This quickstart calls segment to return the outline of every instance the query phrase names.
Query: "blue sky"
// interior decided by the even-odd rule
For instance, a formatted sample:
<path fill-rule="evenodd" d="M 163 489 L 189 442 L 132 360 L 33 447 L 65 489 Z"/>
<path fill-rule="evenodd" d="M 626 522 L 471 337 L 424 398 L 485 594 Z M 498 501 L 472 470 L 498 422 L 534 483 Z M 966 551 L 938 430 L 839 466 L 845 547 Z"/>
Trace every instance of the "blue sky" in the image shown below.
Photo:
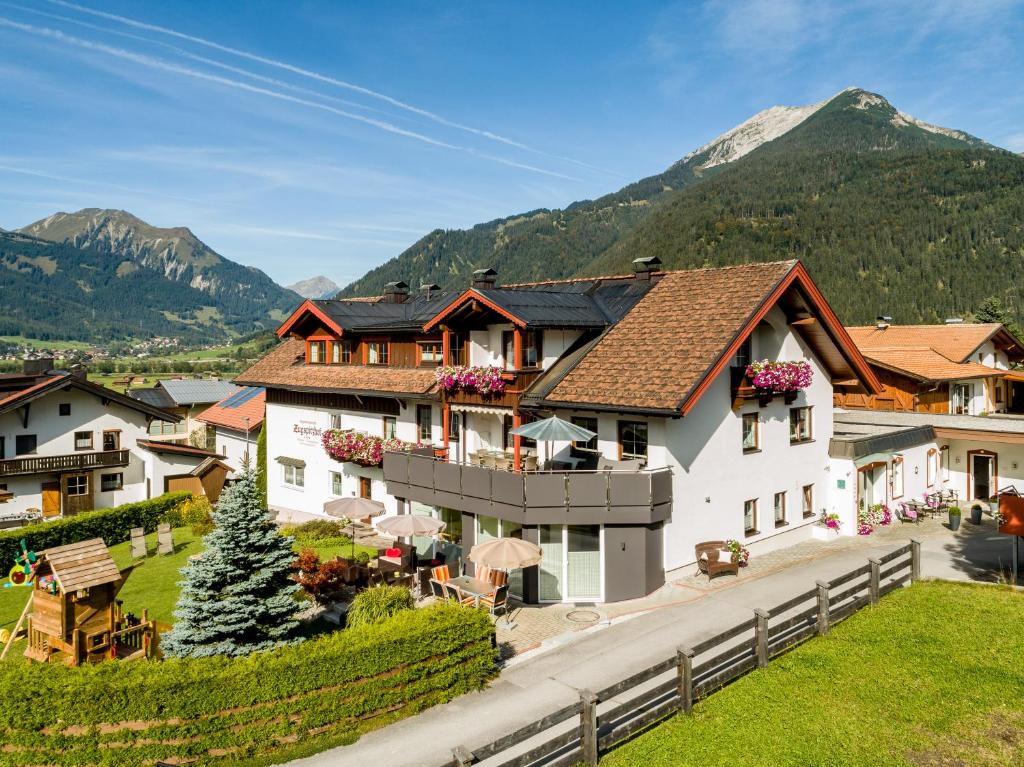
<path fill-rule="evenodd" d="M 605 193 L 660 170 L 766 106 L 817 102 L 852 84 L 883 94 L 902 110 L 929 122 L 964 130 L 1015 151 L 1024 151 L 1024 8 L 1020 2 L 743 0 L 675 3 L 383 3 L 82 0 L 0 0 L 0 228 L 18 228 L 58 210 L 103 207 L 126 209 L 157 226 L 187 226 L 225 257 L 259 267 L 283 284 L 322 272 L 342 285 L 405 249 L 430 229 L 463 227 L 536 207 L 557 207 Z"/>

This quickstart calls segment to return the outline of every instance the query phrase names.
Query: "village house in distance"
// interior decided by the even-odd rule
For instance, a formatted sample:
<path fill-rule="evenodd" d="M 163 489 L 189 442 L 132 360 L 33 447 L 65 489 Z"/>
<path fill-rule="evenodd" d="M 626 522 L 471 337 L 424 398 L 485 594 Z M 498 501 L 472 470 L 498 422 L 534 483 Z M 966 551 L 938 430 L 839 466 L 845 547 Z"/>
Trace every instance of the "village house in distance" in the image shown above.
<path fill-rule="evenodd" d="M 838 391 L 877 397 L 883 386 L 801 265 L 790 261 L 687 271 L 662 271 L 658 258 L 636 260 L 631 275 L 501 286 L 494 270 L 478 270 L 464 291 L 443 292 L 429 285 L 412 295 L 405 283 L 391 283 L 377 300 L 306 300 L 279 329 L 284 342 L 235 380 L 242 385 L 266 387 L 268 502 L 283 518 L 316 515 L 331 498 L 356 494 L 384 501 L 389 513 L 426 514 L 445 520 L 450 557 L 463 558 L 474 544 L 495 536 L 518 536 L 542 545 L 544 561 L 511 580 L 513 593 L 528 602 L 618 601 L 643 596 L 665 583 L 666 573 L 694 563 L 697 542 L 738 538 L 756 554 L 807 539 L 821 513 L 849 500 L 831 493 L 832 400 Z M 335 460 L 324 451 L 323 434 L 335 428 L 413 443 L 385 454 L 379 464 Z M 597 434 L 588 442 L 533 444 L 509 432 L 524 422 L 557 415 Z M 786 363 L 809 379 L 782 394 L 755 387 L 746 370 L 758 360 Z M 444 387 L 435 373 L 446 366 L 472 371 L 468 384 Z"/>

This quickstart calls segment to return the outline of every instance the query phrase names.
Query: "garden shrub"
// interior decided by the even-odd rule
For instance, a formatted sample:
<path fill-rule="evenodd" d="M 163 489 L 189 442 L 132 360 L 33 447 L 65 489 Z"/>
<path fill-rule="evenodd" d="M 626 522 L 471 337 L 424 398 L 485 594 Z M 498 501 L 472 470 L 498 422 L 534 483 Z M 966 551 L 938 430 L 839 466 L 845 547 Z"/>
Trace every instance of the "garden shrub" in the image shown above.
<path fill-rule="evenodd" d="M 213 526 L 212 517 L 212 507 L 207 496 L 193 496 L 184 500 L 175 510 L 177 524 L 172 526 L 184 527 L 189 526 L 196 537 L 200 537 L 211 531 Z"/>
<path fill-rule="evenodd" d="M 414 608 L 414 600 L 409 589 L 401 586 L 381 585 L 361 591 L 355 598 L 347 614 L 346 625 L 350 628 L 354 628 L 381 623 L 393 617 L 404 610 L 410 610 Z"/>
<path fill-rule="evenodd" d="M 43 705 L 13 705 L 0 708 L 0 728 L 5 746 L 1 762 L 12 767 L 46 764 L 102 764 L 108 767 L 125 767 L 160 761 L 206 765 L 251 764 L 256 758 L 282 760 L 291 752 L 316 750 L 357 739 L 359 734 L 481 687 L 497 673 L 493 626 L 485 613 L 444 604 L 403 612 L 384 623 L 340 631 L 301 643 L 247 656 L 175 659 L 158 662 L 113 662 L 70 668 L 57 664 L 33 664 L 15 659 L 0 664 L 0 688 L 6 700 L 23 700 L 26 690 Z M 98 726 L 134 723 L 120 728 Z"/>
<path fill-rule="evenodd" d="M 141 527 L 148 533 L 154 532 L 159 522 L 169 521 L 174 526 L 178 518 L 176 510 L 192 494 L 182 491 L 163 495 L 149 500 L 126 504 L 116 507 L 80 513 L 50 522 L 45 522 L 0 532 L 0 563 L 10 563 L 20 550 L 20 541 L 24 538 L 29 549 L 37 551 L 99 537 L 109 546 L 129 540 L 131 528 Z"/>
<path fill-rule="evenodd" d="M 346 582 L 345 577 L 349 567 L 347 562 L 337 559 L 330 559 L 322 563 L 319 556 L 314 550 L 306 548 L 302 550 L 292 566 L 295 571 L 294 579 L 312 599 L 321 604 L 327 603 L 340 592 Z"/>
<path fill-rule="evenodd" d="M 287 525 L 282 528 L 282 532 L 299 540 L 311 540 L 330 539 L 342 537 L 345 525 L 333 520 L 319 519 L 305 522 L 295 525 Z"/>

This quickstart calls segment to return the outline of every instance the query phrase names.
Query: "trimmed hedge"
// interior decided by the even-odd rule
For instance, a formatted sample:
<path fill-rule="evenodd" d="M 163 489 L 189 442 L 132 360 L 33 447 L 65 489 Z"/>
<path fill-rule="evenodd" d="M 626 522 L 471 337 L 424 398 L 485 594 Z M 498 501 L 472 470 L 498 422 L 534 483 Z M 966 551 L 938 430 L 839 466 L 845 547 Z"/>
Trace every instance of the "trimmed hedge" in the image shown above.
<path fill-rule="evenodd" d="M 26 693 L 35 703 L 0 707 L 0 742 L 6 743 L 1 762 L 12 767 L 43 764 L 128 766 L 164 760 L 206 765 L 251 764 L 252 760 L 313 751 L 356 740 L 360 733 L 482 687 L 496 672 L 493 626 L 485 612 L 444 604 L 403 612 L 384 623 L 336 632 L 319 638 L 242 658 L 212 658 L 106 663 L 70 669 L 57 664 L 0 663 L 0 692 L 7 701 L 25 700 Z"/>
<path fill-rule="evenodd" d="M 182 502 L 191 497 L 191 493 L 182 491 L 163 495 L 144 501 L 126 504 L 116 507 L 86 512 L 56 520 L 4 531 L 0 535 L 0 565 L 7 568 L 20 551 L 20 541 L 25 538 L 28 548 L 36 551 L 99 537 L 109 546 L 129 540 L 131 528 L 143 527 L 147 533 L 155 532 L 158 522 L 169 521 L 173 523 L 175 510 Z"/>

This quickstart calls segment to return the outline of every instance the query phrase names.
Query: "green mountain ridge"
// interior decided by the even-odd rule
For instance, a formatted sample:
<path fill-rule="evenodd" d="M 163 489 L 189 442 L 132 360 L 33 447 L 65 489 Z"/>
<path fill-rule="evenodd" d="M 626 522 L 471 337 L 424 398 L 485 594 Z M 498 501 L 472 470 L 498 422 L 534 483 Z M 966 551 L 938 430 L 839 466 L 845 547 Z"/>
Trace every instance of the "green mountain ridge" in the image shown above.
<path fill-rule="evenodd" d="M 998 295 L 1013 311 L 1019 308 L 1023 249 L 1019 224 L 1024 218 L 1024 159 L 969 134 L 925 123 L 901 112 L 881 96 L 852 87 L 817 105 L 769 108 L 657 174 L 597 200 L 578 202 L 562 210 L 541 210 L 481 224 L 467 230 L 435 230 L 401 254 L 345 288 L 341 296 L 379 293 L 386 281 L 436 282 L 445 287 L 464 287 L 473 268 L 492 266 L 504 282 L 623 273 L 634 258 L 657 254 L 669 269 L 800 257 L 845 322 L 868 322 L 881 313 L 893 315 L 900 322 L 927 322 L 970 311 L 989 295 Z"/>
<path fill-rule="evenodd" d="M 297 294 L 280 286 L 258 269 L 237 264 L 217 254 L 185 227 L 159 229 L 122 210 L 86 209 L 73 213 L 58 213 L 13 232 L 0 232 L 0 276 L 7 300 L 0 308 L 0 334 L 17 334 L 42 338 L 100 341 L 149 334 L 173 336 L 195 341 L 223 340 L 274 326 L 301 301 Z"/>

